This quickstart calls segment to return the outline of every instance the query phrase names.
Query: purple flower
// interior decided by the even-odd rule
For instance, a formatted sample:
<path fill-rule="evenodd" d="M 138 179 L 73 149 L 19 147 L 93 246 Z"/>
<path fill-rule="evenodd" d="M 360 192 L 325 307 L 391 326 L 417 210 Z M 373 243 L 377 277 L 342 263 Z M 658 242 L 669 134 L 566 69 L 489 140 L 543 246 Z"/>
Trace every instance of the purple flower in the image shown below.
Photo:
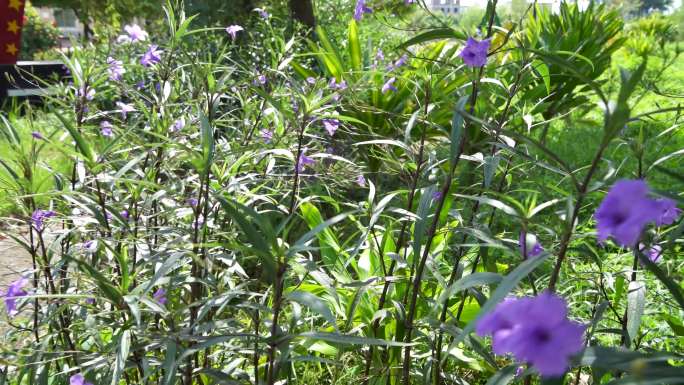
<path fill-rule="evenodd" d="M 255 85 L 259 84 L 260 85 L 265 85 L 267 82 L 267 78 L 265 75 L 261 74 L 260 74 L 254 82 Z"/>
<path fill-rule="evenodd" d="M 192 207 L 196 207 L 197 206 L 199 202 L 197 198 L 191 197 L 192 198 L 188 198 L 186 202 Z"/>
<path fill-rule="evenodd" d="M 235 40 L 237 36 L 237 33 L 244 30 L 245 29 L 241 26 L 237 25 L 232 25 L 226 28 L 226 32 L 231 36 L 232 40 Z"/>
<path fill-rule="evenodd" d="M 84 98 L 88 101 L 92 101 L 94 98 L 96 93 L 94 89 L 93 89 L 89 87 L 84 90 L 84 88 L 79 88 L 76 93 L 77 97 L 81 98 L 86 97 Z"/>
<path fill-rule="evenodd" d="M 39 132 L 37 131 L 33 131 L 32 134 L 31 134 L 34 139 L 42 140 L 44 139 L 43 135 Z"/>
<path fill-rule="evenodd" d="M 265 9 L 257 8 L 253 10 L 256 11 L 263 19 L 267 19 L 271 16 L 270 15 Z"/>
<path fill-rule="evenodd" d="M 308 77 L 306 80 L 307 83 L 311 85 L 315 85 L 317 81 L 316 78 L 312 77 Z"/>
<path fill-rule="evenodd" d="M 329 88 L 333 89 L 334 90 L 340 90 L 338 91 L 344 90 L 347 88 L 347 84 L 345 80 L 342 80 L 342 81 L 338 83 L 336 79 L 337 78 L 332 77 L 329 83 Z"/>
<path fill-rule="evenodd" d="M 493 311 L 481 318 L 476 327 L 477 333 L 482 336 L 492 334 L 492 345 L 495 353 L 500 355 L 511 353 L 518 361 L 531 363 L 544 377 L 560 376 L 567 370 L 569 358 L 583 349 L 584 345 L 583 336 L 585 327 L 568 319 L 566 302 L 561 298 L 550 292 L 545 292 L 535 297 L 517 298 L 509 298 L 500 303 Z"/>
<path fill-rule="evenodd" d="M 148 67 L 161 62 L 161 56 L 162 51 L 158 50 L 158 46 L 153 44 L 149 46 L 148 50 L 142 56 L 140 61 L 143 66 Z"/>
<path fill-rule="evenodd" d="M 128 220 L 130 216 L 128 210 L 123 209 L 120 213 L 120 215 L 123 219 Z"/>
<path fill-rule="evenodd" d="M 131 42 L 144 41 L 148 38 L 148 33 L 141 28 L 141 27 L 136 24 L 132 24 L 134 25 L 126 25 L 124 28 Z"/>
<path fill-rule="evenodd" d="M 405 0 L 405 5 L 407 5 L 414 4 L 415 2 L 415 0 Z"/>
<path fill-rule="evenodd" d="M 4 295 L 5 306 L 9 317 L 15 316 L 18 312 L 16 308 L 16 299 L 23 296 L 28 294 L 22 289 L 28 282 L 27 278 L 22 277 L 16 281 L 10 284 L 7 291 Z"/>
<path fill-rule="evenodd" d="M 383 53 L 382 49 L 378 48 L 377 53 L 376 51 L 375 59 L 379 61 L 385 60 L 384 51 Z"/>
<path fill-rule="evenodd" d="M 167 302 L 166 296 L 166 292 L 163 288 L 159 288 L 153 295 L 153 299 L 159 303 L 163 305 Z"/>
<path fill-rule="evenodd" d="M 622 247 L 633 247 L 640 237 L 645 225 L 656 220 L 662 213 L 662 206 L 656 201 L 647 197 L 649 189 L 644 180 L 620 180 L 614 184 L 598 208 L 595 214 L 597 222 L 598 239 L 602 242 L 612 236 Z"/>
<path fill-rule="evenodd" d="M 57 214 L 54 211 L 37 209 L 32 214 L 31 221 L 35 229 L 39 232 L 43 230 L 44 226 L 44 220 L 51 217 L 53 217 Z"/>
<path fill-rule="evenodd" d="M 82 247 L 85 252 L 89 254 L 93 254 L 97 251 L 98 247 L 98 245 L 97 241 L 93 240 L 86 241 L 88 242 L 83 243 Z"/>
<path fill-rule="evenodd" d="M 354 12 L 354 16 L 353 16 L 356 21 L 360 21 L 365 13 L 372 13 L 372 9 L 367 6 L 365 0 L 357 0 L 357 1 Z"/>
<path fill-rule="evenodd" d="M 94 298 L 90 297 L 85 299 L 86 304 L 90 305 L 94 305 L 96 303 L 96 299 Z"/>
<path fill-rule="evenodd" d="M 396 78 L 395 77 L 391 77 L 382 87 L 382 92 L 383 94 L 389 92 L 390 90 L 394 92 L 398 91 L 397 90 L 397 89 L 394 85 Z"/>
<path fill-rule="evenodd" d="M 357 185 L 358 185 L 361 187 L 365 187 L 366 183 L 366 181 L 365 177 L 361 174 L 357 177 L 356 181 Z"/>
<path fill-rule="evenodd" d="M 442 199 L 443 195 L 441 191 L 434 191 L 432 194 L 432 199 L 436 201 Z"/>
<path fill-rule="evenodd" d="M 387 71 L 392 71 L 404 65 L 408 62 L 408 56 L 409 55 L 405 54 L 398 59 L 393 63 L 392 63 L 387 66 Z"/>
<path fill-rule="evenodd" d="M 335 119 L 323 119 L 322 122 L 325 129 L 331 137 L 332 136 L 333 136 L 338 128 L 340 124 L 339 120 Z"/>
<path fill-rule="evenodd" d="M 105 120 L 100 123 L 100 127 L 102 135 L 106 137 L 111 138 L 113 135 L 113 126 L 110 122 Z"/>
<path fill-rule="evenodd" d="M 660 215 L 656 220 L 656 225 L 660 226 L 665 225 L 670 225 L 676 221 L 679 216 L 683 211 L 677 207 L 675 201 L 671 199 L 667 198 L 663 198 L 656 201 L 659 206 L 660 211 Z"/>
<path fill-rule="evenodd" d="M 640 242 L 639 246 L 639 250 L 642 254 L 646 256 L 654 263 L 658 263 L 660 260 L 662 256 L 662 248 L 658 245 L 654 245 L 646 249 L 646 245 Z"/>
<path fill-rule="evenodd" d="M 536 236 L 533 234 L 525 233 L 524 231 L 520 233 L 519 240 L 519 245 L 521 254 L 525 260 L 529 257 L 533 258 L 539 256 L 545 250 L 538 241 Z"/>
<path fill-rule="evenodd" d="M 186 124 L 185 119 L 181 117 L 174 122 L 169 129 L 169 131 L 174 132 L 178 132 L 184 128 Z"/>
<path fill-rule="evenodd" d="M 260 132 L 262 140 L 266 143 L 270 143 L 273 137 L 273 131 L 266 129 L 262 129 Z"/>
<path fill-rule="evenodd" d="M 462 50 L 459 55 L 464 61 L 467 66 L 474 67 L 481 67 L 485 65 L 487 61 L 487 56 L 491 41 L 487 39 L 480 41 L 469 37 L 464 48 Z"/>
<path fill-rule="evenodd" d="M 109 79 L 113 81 L 117 81 L 121 80 L 123 75 L 126 71 L 123 66 L 123 62 L 115 59 L 111 57 L 108 57 L 107 60 L 108 67 Z"/>
<path fill-rule="evenodd" d="M 145 82 L 141 80 L 142 81 L 137 82 L 135 87 L 136 87 L 137 90 L 142 90 L 145 86 Z"/>
<path fill-rule="evenodd" d="M 297 172 L 302 172 L 307 165 L 312 165 L 316 162 L 313 159 L 305 155 L 306 150 L 308 149 L 303 149 L 305 150 L 302 150 L 297 161 L 296 166 Z"/>
<path fill-rule="evenodd" d="M 88 382 L 86 382 L 84 377 L 80 374 L 77 374 L 70 377 L 70 385 L 93 385 L 92 383 Z"/>
<path fill-rule="evenodd" d="M 123 119 L 127 118 L 127 113 L 136 111 L 134 107 L 130 104 L 127 104 L 119 101 L 115 103 L 117 107 L 118 107 Z"/>

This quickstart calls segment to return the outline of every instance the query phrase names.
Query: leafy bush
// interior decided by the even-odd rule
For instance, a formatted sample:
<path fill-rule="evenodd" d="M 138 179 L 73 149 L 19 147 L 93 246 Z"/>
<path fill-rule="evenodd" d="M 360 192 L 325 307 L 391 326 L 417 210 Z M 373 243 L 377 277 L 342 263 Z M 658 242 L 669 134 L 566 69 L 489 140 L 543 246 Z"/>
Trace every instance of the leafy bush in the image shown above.
<path fill-rule="evenodd" d="M 25 15 L 23 23 L 21 40 L 21 50 L 18 57 L 22 60 L 33 60 L 37 58 L 54 57 L 58 55 L 49 52 L 53 49 L 59 46 L 60 32 L 55 26 L 42 19 L 35 8 L 27 3 L 25 7 Z"/>
<path fill-rule="evenodd" d="M 565 15 L 498 26 L 495 0 L 488 5 L 482 42 L 446 26 L 408 34 L 400 49 L 364 46 L 358 33 L 374 20 L 369 12 L 347 24 L 346 38 L 336 44 L 321 27 L 315 40 L 305 40 L 269 15 L 255 13 L 252 27 L 213 28 L 195 25 L 182 11 L 168 7 L 166 33 L 148 36 L 135 26 L 106 44 L 77 48 L 64 60 L 74 78 L 46 103 L 46 119 L 23 128 L 17 113 L 0 122 L 3 153 L 0 178 L 20 212 L 11 222 L 25 231 L 26 237 L 8 232 L 30 254 L 34 267 L 3 293 L 8 322 L 1 352 L 7 383 L 178 384 L 438 384 L 583 381 L 591 377 L 595 383 L 681 383 L 682 365 L 682 222 L 681 109 L 642 102 L 644 94 L 657 96 L 644 81 L 648 61 L 638 58 L 614 80 L 606 74 L 621 24 L 597 5 L 583 11 L 564 5 Z M 569 124 L 547 146 L 538 140 L 538 131 L 557 122 L 560 111 L 549 100 L 564 108 Z M 551 40 L 551 33 L 567 23 L 573 25 Z M 668 129 L 649 129 L 654 121 Z"/>

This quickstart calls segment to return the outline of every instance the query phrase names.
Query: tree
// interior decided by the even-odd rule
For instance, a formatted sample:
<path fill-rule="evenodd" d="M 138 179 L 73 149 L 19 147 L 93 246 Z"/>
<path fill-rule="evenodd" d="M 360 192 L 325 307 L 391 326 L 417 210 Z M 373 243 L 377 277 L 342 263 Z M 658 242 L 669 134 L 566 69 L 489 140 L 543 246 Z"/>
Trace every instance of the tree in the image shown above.
<path fill-rule="evenodd" d="M 312 29 L 316 27 L 316 22 L 313 5 L 311 0 L 289 0 L 289 4 L 291 12 L 293 19 L 300 22 L 306 26 Z"/>

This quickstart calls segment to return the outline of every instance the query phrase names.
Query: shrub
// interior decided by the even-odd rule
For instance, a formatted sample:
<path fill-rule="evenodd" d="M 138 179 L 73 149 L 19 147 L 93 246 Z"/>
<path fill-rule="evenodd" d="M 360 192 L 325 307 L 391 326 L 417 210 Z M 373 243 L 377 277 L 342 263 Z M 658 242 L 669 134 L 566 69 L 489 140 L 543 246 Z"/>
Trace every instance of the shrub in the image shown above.
<path fill-rule="evenodd" d="M 25 15 L 22 30 L 21 50 L 19 56 L 20 60 L 32 60 L 42 58 L 57 57 L 55 53 L 49 52 L 59 46 L 60 31 L 54 26 L 40 17 L 37 10 L 27 2 L 25 9 Z"/>

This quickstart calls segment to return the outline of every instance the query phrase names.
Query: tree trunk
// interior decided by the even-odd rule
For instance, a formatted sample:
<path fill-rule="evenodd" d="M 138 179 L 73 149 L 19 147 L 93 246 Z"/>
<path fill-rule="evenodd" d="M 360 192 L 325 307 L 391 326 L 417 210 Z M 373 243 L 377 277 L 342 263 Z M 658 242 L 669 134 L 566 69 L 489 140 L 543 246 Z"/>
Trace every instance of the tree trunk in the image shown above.
<path fill-rule="evenodd" d="M 313 5 L 312 0 L 289 0 L 289 4 L 293 19 L 298 21 L 308 27 L 312 30 L 315 28 L 316 24 Z"/>

